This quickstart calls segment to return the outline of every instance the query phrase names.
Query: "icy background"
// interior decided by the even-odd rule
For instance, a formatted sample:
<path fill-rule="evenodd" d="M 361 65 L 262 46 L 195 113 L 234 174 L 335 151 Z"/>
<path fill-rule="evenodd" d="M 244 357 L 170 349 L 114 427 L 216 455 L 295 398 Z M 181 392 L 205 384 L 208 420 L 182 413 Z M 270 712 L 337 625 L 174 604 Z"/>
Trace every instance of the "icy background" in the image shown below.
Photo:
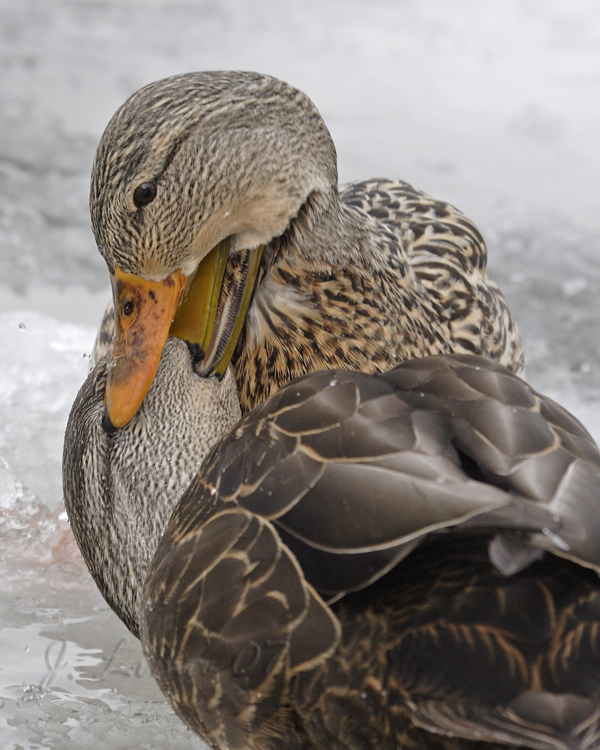
<path fill-rule="evenodd" d="M 600 7 L 595 0 L 369 0 L 18 0 L 0 1 L 0 748 L 198 748 L 202 745 L 174 717 L 149 678 L 138 645 L 100 599 L 79 557 L 61 508 L 60 462 L 63 431 L 70 405 L 85 374 L 95 327 L 108 296 L 107 276 L 89 229 L 86 197 L 94 148 L 109 117 L 128 95 L 145 83 L 171 74 L 200 69 L 252 69 L 282 77 L 309 93 L 320 109 L 337 143 L 342 181 L 377 176 L 400 177 L 458 206 L 478 223 L 489 243 L 491 271 L 506 293 L 525 339 L 529 381 L 577 413 L 596 437 L 600 438 L 600 229 L 598 177 L 600 165 Z"/>

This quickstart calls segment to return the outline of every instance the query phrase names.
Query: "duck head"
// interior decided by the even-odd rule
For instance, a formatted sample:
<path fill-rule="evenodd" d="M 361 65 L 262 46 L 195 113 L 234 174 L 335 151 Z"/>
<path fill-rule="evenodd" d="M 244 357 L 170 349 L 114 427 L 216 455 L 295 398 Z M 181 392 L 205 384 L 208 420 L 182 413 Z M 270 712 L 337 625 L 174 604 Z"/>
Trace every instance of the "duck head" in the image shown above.
<path fill-rule="evenodd" d="M 286 231 L 310 195 L 325 205 L 329 196 L 337 195 L 336 149 L 321 116 L 307 96 L 280 80 L 254 73 L 204 72 L 176 76 L 148 85 L 129 98 L 113 117 L 102 136 L 93 165 L 90 201 L 92 224 L 98 247 L 110 270 L 115 306 L 116 332 L 109 363 L 106 397 L 107 417 L 115 428 L 123 427 L 136 413 L 155 376 L 167 335 L 183 338 L 198 351 L 202 373 L 225 373 L 248 309 L 265 245 Z M 237 255 L 236 271 L 229 280 L 227 289 L 221 294 L 227 259 Z"/>

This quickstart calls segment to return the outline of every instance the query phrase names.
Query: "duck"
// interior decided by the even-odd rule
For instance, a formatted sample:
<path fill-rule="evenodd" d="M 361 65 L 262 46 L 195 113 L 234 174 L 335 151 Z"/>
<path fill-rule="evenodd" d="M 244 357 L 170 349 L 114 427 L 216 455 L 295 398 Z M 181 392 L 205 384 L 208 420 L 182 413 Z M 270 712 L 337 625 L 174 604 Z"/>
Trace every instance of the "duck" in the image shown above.
<path fill-rule="evenodd" d="M 271 76 L 241 71 L 207 71 L 178 75 L 149 84 L 132 95 L 112 117 L 100 141 L 92 169 L 90 204 L 93 232 L 112 279 L 113 298 L 98 337 L 93 363 L 109 350 L 111 359 L 106 398 L 107 418 L 116 430 L 125 425 L 138 409 L 153 380 L 168 336 L 185 339 L 194 355 L 198 374 L 222 376 L 231 362 L 242 410 L 245 414 L 298 376 L 318 370 L 348 369 L 372 373 L 388 370 L 406 359 L 446 353 L 476 353 L 494 360 L 523 375 L 523 353 L 518 331 L 503 294 L 487 274 L 487 250 L 478 228 L 461 212 L 402 181 L 381 178 L 338 186 L 336 150 L 331 136 L 314 103 L 300 90 Z"/>
<path fill-rule="evenodd" d="M 63 464 L 64 499 L 71 527 L 91 573 L 110 606 L 141 641 L 152 673 L 178 716 L 212 748 L 223 750 L 353 750 L 365 748 L 447 750 L 598 748 L 600 736 L 600 452 L 581 422 L 500 363 L 474 354 L 435 355 L 406 361 L 388 372 L 371 374 L 343 369 L 310 373 L 290 383 L 242 418 L 234 374 L 199 376 L 188 343 L 168 336 L 150 391 L 130 421 L 117 431 L 105 419 L 105 392 L 111 364 L 107 355 L 97 364 L 75 399 L 66 430 Z"/>

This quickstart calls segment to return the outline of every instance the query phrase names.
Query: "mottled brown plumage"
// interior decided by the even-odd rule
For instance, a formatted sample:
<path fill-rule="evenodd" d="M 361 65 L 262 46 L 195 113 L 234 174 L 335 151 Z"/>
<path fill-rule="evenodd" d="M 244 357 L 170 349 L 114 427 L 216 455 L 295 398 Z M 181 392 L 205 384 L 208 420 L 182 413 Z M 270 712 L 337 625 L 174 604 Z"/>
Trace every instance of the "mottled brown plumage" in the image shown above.
<path fill-rule="evenodd" d="M 477 352 L 522 373 L 523 357 L 518 333 L 503 296 L 486 275 L 486 246 L 475 225 L 452 206 L 432 199 L 403 182 L 382 180 L 354 183 L 338 190 L 335 148 L 323 120 L 308 97 L 280 80 L 254 73 L 208 72 L 178 76 L 152 84 L 135 93 L 114 116 L 103 135 L 94 164 L 90 202 L 95 239 L 112 273 L 118 265 L 126 272 L 157 281 L 178 269 L 192 275 L 200 260 L 222 239 L 231 238 L 230 277 L 239 263 L 239 251 L 266 243 L 262 272 L 233 363 L 243 411 L 248 411 L 298 375 L 325 368 L 354 369 L 372 373 L 389 369 L 404 360 L 430 354 Z M 134 204 L 135 189 L 149 180 L 158 187 L 156 199 L 141 208 Z M 98 358 L 110 337 L 101 333 Z M 223 295 L 236 293 L 225 281 Z"/>
<path fill-rule="evenodd" d="M 415 748 L 466 750 L 476 742 L 536 748 L 598 748 L 600 736 L 600 452 L 577 420 L 497 363 L 470 355 L 417 359 L 379 376 L 343 371 L 315 373 L 289 385 L 250 414 L 214 447 L 163 529 L 178 492 L 161 497 L 160 523 L 142 525 L 139 506 L 95 491 L 98 473 L 82 479 L 94 457 L 102 416 L 103 362 L 91 375 L 72 411 L 65 446 L 65 499 L 85 559 L 97 560 L 114 538 L 151 533 L 147 548 L 155 548 L 139 613 L 135 596 L 111 602 L 127 623 L 141 621 L 142 640 L 152 671 L 180 717 L 214 748 L 337 750 Z M 178 407 L 183 388 L 172 384 L 172 373 L 181 368 L 199 394 L 206 383 L 192 374 L 192 361 L 183 343 L 168 343 L 151 395 L 135 419 L 116 433 L 126 450 L 112 474 L 114 483 L 144 456 L 151 481 L 160 486 L 170 461 L 185 469 L 193 454 L 194 419 L 183 420 L 182 442 L 161 441 L 161 465 L 153 471 L 142 426 L 168 420 L 155 429 L 168 436 L 193 401 Z M 99 579 L 127 581 L 129 568 L 106 559 L 93 569 Z M 225 426 L 202 422 L 202 445 L 217 438 Z M 115 509 L 110 514 L 94 510 L 98 501 Z M 156 515 L 151 499 L 143 512 Z"/>
<path fill-rule="evenodd" d="M 523 354 L 515 323 L 497 286 L 486 275 L 487 254 L 483 239 L 474 225 L 454 207 L 435 200 L 402 181 L 357 182 L 341 188 L 339 197 L 346 226 L 354 236 L 346 241 L 357 249 L 351 260 L 323 262 L 328 253 L 318 251 L 332 241 L 317 236 L 317 247 L 312 254 L 300 249 L 295 226 L 280 239 L 273 242 L 274 262 L 258 288 L 234 365 L 243 410 L 249 410 L 290 380 L 312 370 L 343 368 L 372 373 L 389 369 L 404 360 L 442 353 L 477 353 L 499 361 L 519 374 L 523 369 Z M 308 220 L 302 209 L 294 224 Z"/>

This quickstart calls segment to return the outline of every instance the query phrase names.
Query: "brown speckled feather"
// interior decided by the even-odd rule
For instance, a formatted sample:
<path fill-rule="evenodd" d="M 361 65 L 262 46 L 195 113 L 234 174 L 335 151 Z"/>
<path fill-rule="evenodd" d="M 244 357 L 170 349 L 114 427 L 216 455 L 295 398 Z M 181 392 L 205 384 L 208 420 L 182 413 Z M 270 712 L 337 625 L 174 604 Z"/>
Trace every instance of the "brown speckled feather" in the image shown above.
<path fill-rule="evenodd" d="M 519 372 L 523 366 L 523 353 L 514 321 L 503 296 L 496 285 L 487 275 L 487 251 L 484 240 L 474 223 L 450 204 L 430 198 L 427 194 L 401 181 L 371 181 L 351 185 L 341 193 L 346 203 L 360 207 L 372 216 L 387 225 L 396 234 L 405 249 L 416 278 L 436 304 L 440 313 L 446 311 L 452 339 L 464 350 L 480 354 L 499 361 L 513 371 Z"/>
<path fill-rule="evenodd" d="M 324 264 L 306 259 L 290 233 L 274 243 L 274 258 L 258 289 L 249 315 L 244 339 L 239 346 L 235 368 L 242 409 L 248 411 L 292 379 L 314 370 L 342 368 L 372 373 L 389 369 L 402 361 L 428 355 L 473 352 L 498 361 L 521 375 L 523 371 L 523 352 L 516 326 L 500 290 L 486 275 L 487 254 L 485 244 L 475 225 L 451 205 L 435 200 L 401 181 L 355 182 L 339 190 L 348 224 L 356 228 L 357 261 L 347 265 Z M 329 254 L 316 251 L 315 258 Z"/>

